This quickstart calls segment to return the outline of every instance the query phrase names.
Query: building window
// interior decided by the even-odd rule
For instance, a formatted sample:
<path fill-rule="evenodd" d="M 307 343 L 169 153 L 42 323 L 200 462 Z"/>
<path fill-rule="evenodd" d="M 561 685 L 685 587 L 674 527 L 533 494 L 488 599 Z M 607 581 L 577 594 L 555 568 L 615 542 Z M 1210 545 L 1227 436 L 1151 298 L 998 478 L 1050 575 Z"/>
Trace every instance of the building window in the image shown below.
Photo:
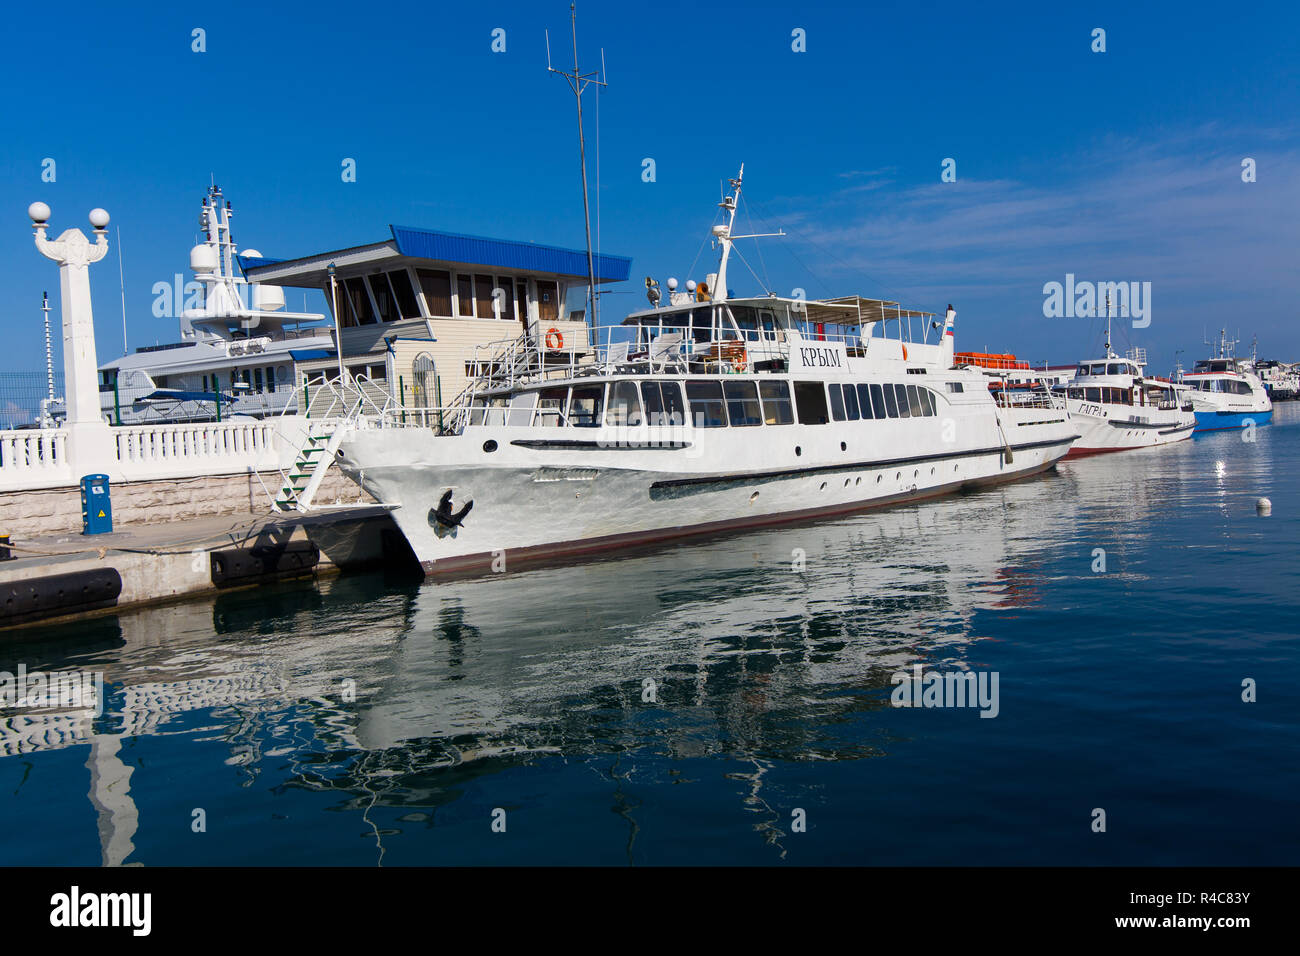
<path fill-rule="evenodd" d="M 526 330 L 529 322 L 528 307 L 528 287 L 527 280 L 520 280 L 516 281 L 516 300 L 518 304 L 518 317 Z"/>
<path fill-rule="evenodd" d="M 458 314 L 463 317 L 474 317 L 472 283 L 470 275 L 457 274 L 457 284 Z"/>
<path fill-rule="evenodd" d="M 495 296 L 496 289 L 500 289 L 500 310 L 499 319 L 512 321 L 516 319 L 514 304 L 514 283 L 510 277 L 498 277 L 497 284 L 493 291 Z"/>
<path fill-rule="evenodd" d="M 429 315 L 433 317 L 450 317 L 454 315 L 452 308 L 450 273 L 443 271 L 417 269 L 417 275 L 425 300 Z"/>
<path fill-rule="evenodd" d="M 388 277 L 395 296 L 400 317 L 405 318 L 418 318 L 420 314 L 416 301 L 414 290 L 407 270 L 403 269 L 389 272 Z"/>
<path fill-rule="evenodd" d="M 374 324 L 376 320 L 364 282 L 359 276 L 344 281 L 343 285 L 346 291 L 351 311 L 358 325 Z"/>
<path fill-rule="evenodd" d="M 396 304 L 386 277 L 382 272 L 368 277 L 369 282 L 376 306 L 379 321 L 385 323 L 394 321 L 399 318 L 396 308 Z"/>
<path fill-rule="evenodd" d="M 493 296 L 494 283 L 491 276 L 483 275 L 474 275 L 475 299 L 477 310 L 477 317 L 481 319 L 491 319 L 496 317 Z"/>

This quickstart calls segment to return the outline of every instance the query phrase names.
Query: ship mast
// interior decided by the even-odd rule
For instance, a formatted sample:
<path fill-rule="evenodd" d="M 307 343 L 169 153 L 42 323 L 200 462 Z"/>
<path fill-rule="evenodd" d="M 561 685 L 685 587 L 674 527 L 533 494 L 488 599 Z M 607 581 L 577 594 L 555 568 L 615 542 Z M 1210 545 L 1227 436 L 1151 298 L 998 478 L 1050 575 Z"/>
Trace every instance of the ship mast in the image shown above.
<path fill-rule="evenodd" d="M 582 113 L 582 94 L 587 86 L 592 83 L 602 87 L 608 84 L 601 78 L 603 70 L 594 71 L 584 74 L 579 70 L 576 36 L 576 5 L 571 2 L 571 27 L 574 63 L 573 71 L 562 71 L 550 66 L 549 33 L 547 33 L 548 71 L 565 77 L 575 96 L 577 110 L 580 163 L 585 225 L 588 272 L 588 327 L 594 332 L 597 328 L 597 311 L 588 188 L 585 160 L 585 142 Z"/>

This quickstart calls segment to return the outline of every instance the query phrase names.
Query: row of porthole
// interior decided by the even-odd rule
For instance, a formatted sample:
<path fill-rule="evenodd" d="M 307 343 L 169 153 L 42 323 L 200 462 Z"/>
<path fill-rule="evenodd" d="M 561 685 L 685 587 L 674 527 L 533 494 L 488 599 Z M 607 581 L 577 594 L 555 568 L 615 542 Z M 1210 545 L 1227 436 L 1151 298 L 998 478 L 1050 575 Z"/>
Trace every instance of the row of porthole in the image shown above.
<path fill-rule="evenodd" d="M 848 478 L 844 479 L 844 487 L 849 487 L 851 482 L 855 485 L 860 485 L 862 480 L 862 476 L 858 476 L 855 480 Z M 819 490 L 826 490 L 828 482 L 822 482 Z M 895 474 L 895 480 L 901 480 L 901 470 Z M 883 476 L 878 474 L 876 478 L 876 484 L 880 483 Z M 930 475 L 934 476 L 936 472 L 936 468 L 931 466 Z M 915 469 L 913 477 L 919 477 L 919 469 Z M 757 496 L 757 492 L 751 497 L 751 501 Z M 958 466 L 954 464 L 954 472 L 957 471 Z"/>

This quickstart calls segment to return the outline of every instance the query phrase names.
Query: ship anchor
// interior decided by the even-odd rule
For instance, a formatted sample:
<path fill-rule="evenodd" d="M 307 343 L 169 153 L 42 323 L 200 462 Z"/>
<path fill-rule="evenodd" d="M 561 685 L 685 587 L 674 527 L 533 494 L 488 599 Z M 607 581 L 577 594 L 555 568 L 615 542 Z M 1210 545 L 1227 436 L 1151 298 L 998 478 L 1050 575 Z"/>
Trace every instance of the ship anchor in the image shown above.
<path fill-rule="evenodd" d="M 452 505 L 453 489 L 448 489 L 443 494 L 436 508 L 430 509 L 429 522 L 450 530 L 460 527 L 473 506 L 473 500 L 468 501 L 463 508 L 456 512 L 452 512 Z"/>

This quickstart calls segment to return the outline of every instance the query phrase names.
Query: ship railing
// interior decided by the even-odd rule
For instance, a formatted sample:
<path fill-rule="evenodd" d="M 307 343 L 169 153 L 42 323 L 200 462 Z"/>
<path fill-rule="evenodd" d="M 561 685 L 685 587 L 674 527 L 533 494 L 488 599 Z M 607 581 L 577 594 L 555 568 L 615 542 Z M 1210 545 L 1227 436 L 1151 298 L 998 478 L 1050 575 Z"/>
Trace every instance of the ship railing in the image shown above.
<path fill-rule="evenodd" d="M 368 418 L 356 423 L 354 427 L 363 428 L 377 427 L 384 428 L 407 428 L 430 429 L 437 435 L 455 435 L 460 433 L 468 422 L 471 408 L 467 403 L 450 406 L 404 406 L 396 405 L 385 410 L 382 416 L 375 418 Z"/>

